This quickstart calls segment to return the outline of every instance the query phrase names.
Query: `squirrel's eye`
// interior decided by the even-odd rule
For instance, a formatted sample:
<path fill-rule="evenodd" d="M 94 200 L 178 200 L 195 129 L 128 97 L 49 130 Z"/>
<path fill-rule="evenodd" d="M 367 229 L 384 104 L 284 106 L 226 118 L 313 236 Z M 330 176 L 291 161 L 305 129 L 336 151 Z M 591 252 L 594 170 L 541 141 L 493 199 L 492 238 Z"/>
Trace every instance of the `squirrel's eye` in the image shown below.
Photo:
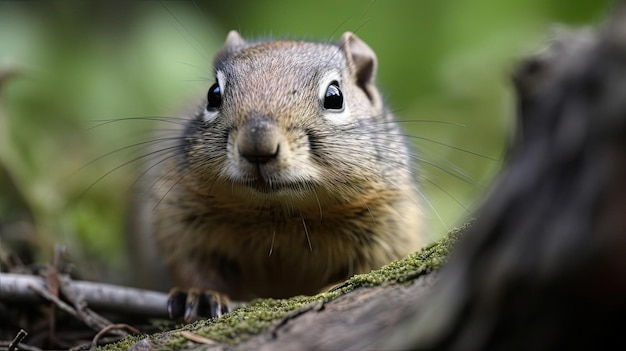
<path fill-rule="evenodd" d="M 218 83 L 214 83 L 210 88 L 207 95 L 208 101 L 207 110 L 216 109 L 220 107 L 222 102 L 221 89 Z"/>
<path fill-rule="evenodd" d="M 327 88 L 324 98 L 324 109 L 339 110 L 343 109 L 343 96 L 337 81 L 332 81 Z"/>

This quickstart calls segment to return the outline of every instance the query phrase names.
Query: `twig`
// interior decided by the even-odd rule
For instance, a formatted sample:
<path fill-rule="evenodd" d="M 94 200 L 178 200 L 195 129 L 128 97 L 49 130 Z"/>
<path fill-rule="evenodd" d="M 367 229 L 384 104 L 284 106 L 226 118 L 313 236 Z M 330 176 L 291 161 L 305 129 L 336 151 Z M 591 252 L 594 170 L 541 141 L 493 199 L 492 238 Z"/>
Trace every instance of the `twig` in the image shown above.
<path fill-rule="evenodd" d="M 72 281 L 68 284 L 72 294 L 83 297 L 84 301 L 94 310 L 101 311 L 122 312 L 128 315 L 136 315 L 150 317 L 167 318 L 167 295 L 159 292 L 125 287 L 108 284 L 79 281 Z M 0 273 L 0 301 L 25 301 L 36 302 L 40 300 L 41 290 L 45 290 L 45 282 L 41 277 L 29 275 L 9 273 Z M 33 291 L 32 286 L 40 288 Z"/>
<path fill-rule="evenodd" d="M 80 320 L 95 331 L 99 331 L 111 325 L 111 322 L 87 308 L 87 304 L 81 296 L 75 294 L 70 287 L 71 282 L 68 276 L 57 276 L 59 288 L 65 298 L 70 301 L 76 310 L 77 316 Z"/>
<path fill-rule="evenodd" d="M 216 344 L 217 342 L 211 339 L 202 336 L 191 332 L 189 331 L 181 331 L 179 334 L 187 339 L 191 341 L 199 344 L 203 344 L 207 345 Z"/>
<path fill-rule="evenodd" d="M 113 324 L 103 317 L 88 308 L 86 303 L 82 296 L 76 295 L 76 291 L 72 289 L 71 282 L 68 276 L 56 274 L 56 280 L 58 284 L 58 289 L 74 306 L 74 308 L 61 300 L 51 292 L 41 286 L 34 284 L 27 285 L 29 288 L 37 293 L 42 297 L 51 302 L 62 310 L 75 317 L 89 327 L 97 332 L 90 345 L 93 349 L 105 334 L 110 333 L 116 334 L 117 338 L 114 341 L 128 334 L 124 329 L 137 334 L 141 332 L 135 328 L 126 324 Z"/>
<path fill-rule="evenodd" d="M 20 330 L 13 340 L 11 342 L 8 347 L 8 351 L 12 351 L 16 350 L 19 344 L 28 334 L 25 330 L 21 329 Z"/>
<path fill-rule="evenodd" d="M 15 350 L 34 351 L 42 351 L 42 349 L 37 347 L 26 344 L 20 343 L 16 346 L 20 348 Z M 4 341 L 0 342 L 0 346 L 4 347 L 4 346 L 9 344 L 11 342 L 7 342 Z M 1 350 L 6 350 L 3 348 L 1 348 Z M 9 348 L 5 349 L 8 350 L 8 349 Z"/>
<path fill-rule="evenodd" d="M 45 277 L 48 291 L 54 296 L 59 297 L 59 287 L 58 274 L 60 270 L 62 263 L 64 255 L 64 247 L 60 244 L 55 245 L 54 256 L 53 264 L 48 266 L 45 273 Z M 56 305 L 52 304 L 48 318 L 49 320 L 49 340 L 55 340 L 56 320 Z"/>
<path fill-rule="evenodd" d="M 36 284 L 27 284 L 28 288 L 34 291 L 47 300 L 53 303 L 64 311 L 73 316 L 77 318 L 77 313 L 72 307 L 61 300 L 56 296 L 52 294 L 47 290 L 41 286 Z M 3 280 L 3 286 L 5 283 Z"/>

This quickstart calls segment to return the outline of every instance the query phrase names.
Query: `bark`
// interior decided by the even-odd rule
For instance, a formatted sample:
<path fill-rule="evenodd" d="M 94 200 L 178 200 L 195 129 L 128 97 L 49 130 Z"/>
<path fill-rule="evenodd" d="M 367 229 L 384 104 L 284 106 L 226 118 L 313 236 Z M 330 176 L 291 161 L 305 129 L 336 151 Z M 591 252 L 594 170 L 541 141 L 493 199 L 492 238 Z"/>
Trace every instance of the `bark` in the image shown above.
<path fill-rule="evenodd" d="M 301 350 L 305 348 L 311 350 L 369 350 L 376 338 L 387 333 L 395 327 L 400 319 L 408 314 L 406 307 L 416 305 L 428 290 L 435 280 L 434 273 L 419 278 L 408 286 L 396 284 L 369 288 L 360 288 L 329 302 L 314 304 L 308 310 L 301 313 L 297 312 L 284 318 L 275 326 L 263 334 L 237 346 L 235 350 Z"/>

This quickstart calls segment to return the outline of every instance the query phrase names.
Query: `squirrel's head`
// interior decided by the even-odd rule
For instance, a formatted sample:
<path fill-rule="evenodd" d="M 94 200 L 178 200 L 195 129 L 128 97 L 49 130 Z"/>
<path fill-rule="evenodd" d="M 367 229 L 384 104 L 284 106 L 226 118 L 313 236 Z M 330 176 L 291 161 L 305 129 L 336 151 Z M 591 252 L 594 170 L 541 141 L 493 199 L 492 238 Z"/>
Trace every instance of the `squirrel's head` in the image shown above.
<path fill-rule="evenodd" d="M 217 196 L 222 190 L 224 196 L 241 196 L 266 200 L 322 201 L 334 197 L 349 198 L 360 197 L 359 180 L 370 184 L 380 176 L 377 162 L 381 156 L 377 141 L 385 118 L 380 95 L 375 86 L 377 59 L 371 48 L 352 33 L 346 32 L 338 42 L 332 44 L 301 41 L 283 41 L 247 42 L 235 31 L 231 31 L 214 62 L 215 83 L 209 87 L 205 109 L 188 125 L 184 146 L 187 166 L 191 173 L 187 177 L 196 190 Z"/>

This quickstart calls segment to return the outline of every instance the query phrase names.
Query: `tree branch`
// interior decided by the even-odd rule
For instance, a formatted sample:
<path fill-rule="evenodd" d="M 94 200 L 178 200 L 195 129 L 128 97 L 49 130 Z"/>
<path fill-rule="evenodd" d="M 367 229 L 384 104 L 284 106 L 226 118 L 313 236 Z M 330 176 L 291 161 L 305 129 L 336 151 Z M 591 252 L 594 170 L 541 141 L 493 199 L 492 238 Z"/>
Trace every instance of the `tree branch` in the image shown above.
<path fill-rule="evenodd" d="M 68 289 L 74 296 L 81 296 L 91 309 L 103 311 L 122 312 L 127 315 L 135 315 L 151 317 L 167 318 L 167 294 L 153 291 L 118 286 L 109 284 L 80 281 L 67 281 Z M 34 302 L 42 300 L 40 296 L 28 286 L 37 286 L 46 291 L 44 279 L 38 276 L 8 273 L 0 273 L 0 301 L 13 301 Z"/>

